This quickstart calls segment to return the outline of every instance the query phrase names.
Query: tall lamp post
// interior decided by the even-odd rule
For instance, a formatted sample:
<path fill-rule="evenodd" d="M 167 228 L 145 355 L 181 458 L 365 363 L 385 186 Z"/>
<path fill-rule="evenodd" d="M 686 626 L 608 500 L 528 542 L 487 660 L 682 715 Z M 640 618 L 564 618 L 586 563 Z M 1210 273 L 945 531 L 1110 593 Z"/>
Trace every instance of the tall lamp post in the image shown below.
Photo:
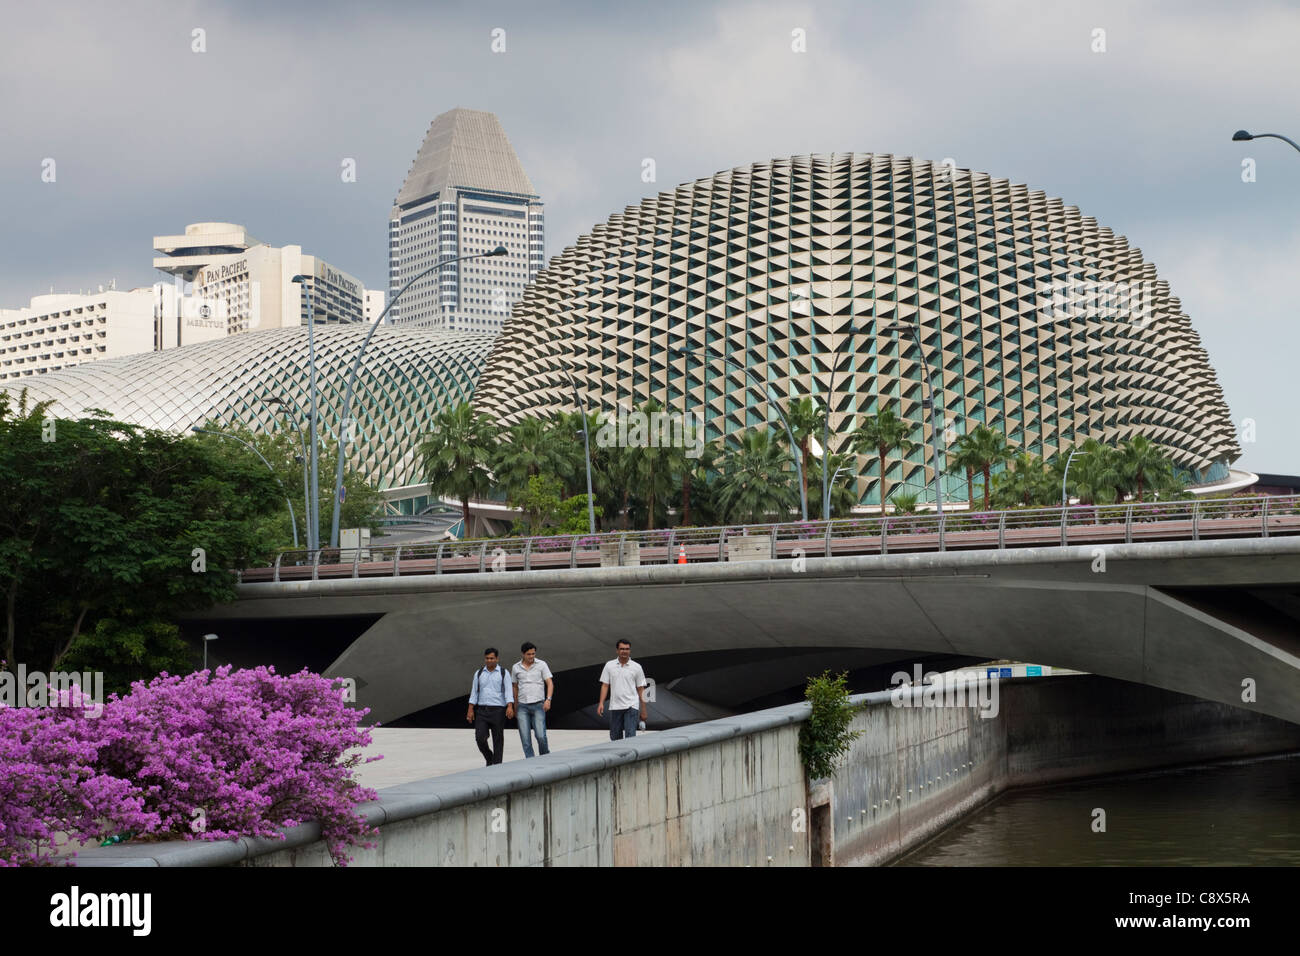
<path fill-rule="evenodd" d="M 268 468 L 284 492 L 285 490 L 269 461 L 251 444 L 233 435 L 226 433 L 202 428 L 194 425 L 190 430 L 196 433 L 214 435 L 236 441 L 253 452 Z M 296 527 L 296 517 L 289 497 L 286 491 L 285 498 L 290 513 L 293 536 L 293 543 L 295 550 L 298 546 L 299 542 Z"/>
<path fill-rule="evenodd" d="M 393 296 L 372 324 L 353 362 L 346 385 L 343 409 L 339 422 L 339 437 L 334 486 L 330 543 L 331 549 L 338 546 L 341 499 L 343 492 L 343 480 L 346 446 L 350 439 L 349 431 L 350 411 L 356 378 L 367 347 L 374 333 L 392 307 L 405 291 L 417 281 L 430 273 L 456 263 L 484 257 L 498 257 L 508 255 L 508 249 L 503 245 L 498 245 L 493 251 L 457 257 L 439 262 L 420 272 L 401 287 Z"/>
<path fill-rule="evenodd" d="M 1268 133 L 1262 134 L 1251 134 L 1244 130 L 1237 130 L 1232 137 L 1232 141 L 1248 141 L 1260 138 L 1276 138 L 1285 141 L 1298 151 L 1300 151 L 1300 145 L 1284 135 Z"/>
<path fill-rule="evenodd" d="M 796 470 L 796 480 L 800 490 L 802 520 L 807 521 L 807 500 L 803 485 L 801 457 L 791 428 L 784 412 L 773 394 L 768 391 L 765 395 L 772 404 L 786 429 Z M 766 385 L 754 375 L 750 369 L 736 361 L 706 346 L 703 349 L 712 357 L 732 365 L 744 373 L 760 390 L 760 394 L 764 394 Z M 682 348 L 670 348 L 669 353 L 673 356 L 686 356 L 695 354 L 695 345 Z"/>
<path fill-rule="evenodd" d="M 296 419 L 288 415 L 288 410 L 285 406 L 289 403 L 282 397 L 262 398 L 265 404 L 275 407 L 284 412 L 299 438 L 302 453 L 301 460 L 303 475 L 305 521 L 308 526 L 312 526 L 314 520 L 317 528 L 319 523 L 315 516 L 315 511 L 310 495 L 308 472 L 308 453 L 306 439 Z M 293 401 L 293 406 L 301 415 L 301 408 Z"/>
<path fill-rule="evenodd" d="M 310 281 L 315 277 L 299 274 L 292 277 L 291 282 L 300 284 L 306 296 L 308 327 L 310 417 L 309 422 L 310 444 L 309 452 L 310 474 L 310 498 L 314 504 L 311 509 L 314 514 L 318 508 L 319 496 L 318 469 L 318 400 L 314 346 L 314 311 Z M 311 521 L 309 516 L 307 524 L 307 547 L 310 552 L 319 551 L 319 523 Z"/>
<path fill-rule="evenodd" d="M 940 481 L 942 472 L 939 445 L 939 410 L 934 400 L 932 378 L 929 365 L 920 341 L 917 325 L 912 324 L 894 323 L 885 327 L 883 331 L 893 333 L 910 330 L 922 360 L 925 373 L 926 391 L 926 399 L 923 405 L 928 405 L 931 411 L 932 449 L 934 476 L 934 490 L 936 502 L 936 515 L 943 515 L 942 496 Z"/>
<path fill-rule="evenodd" d="M 834 398 L 834 385 L 838 354 L 833 352 L 826 414 L 824 419 L 823 438 L 821 445 L 823 456 L 829 456 L 829 419 Z M 823 460 L 822 477 L 823 520 L 830 520 L 830 496 L 829 489 L 834 480 L 828 483 L 827 476 L 826 460 Z M 857 327 L 851 327 L 846 331 L 851 346 L 853 336 L 865 330 Z"/>
<path fill-rule="evenodd" d="M 1069 455 L 1063 472 L 1062 487 L 1062 509 L 1068 507 L 1068 500 L 1066 496 L 1066 485 L 1070 464 L 1074 457 L 1087 454 L 1090 452 L 1078 450 L 1072 450 Z"/>
<path fill-rule="evenodd" d="M 595 535 L 594 509 L 592 485 L 592 467 L 589 440 L 589 433 L 586 407 L 578 392 L 575 382 L 567 367 L 561 367 L 570 384 L 575 402 L 579 409 L 582 416 L 586 473 L 588 511 L 589 519 L 589 534 Z"/>

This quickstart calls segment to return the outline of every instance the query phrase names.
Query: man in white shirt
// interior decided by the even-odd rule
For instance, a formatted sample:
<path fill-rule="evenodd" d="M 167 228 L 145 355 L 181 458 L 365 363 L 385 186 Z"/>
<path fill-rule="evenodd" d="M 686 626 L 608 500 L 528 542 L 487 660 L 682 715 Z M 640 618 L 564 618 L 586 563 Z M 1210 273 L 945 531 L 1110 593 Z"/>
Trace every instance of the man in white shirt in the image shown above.
<path fill-rule="evenodd" d="M 597 711 L 598 716 L 603 715 L 606 698 L 610 699 L 609 723 L 611 741 L 636 736 L 638 713 L 641 721 L 646 721 L 646 705 L 643 693 L 647 683 L 642 667 L 630 659 L 630 642 L 622 638 L 616 644 L 617 658 L 606 663 L 600 679 L 601 687 Z"/>
<path fill-rule="evenodd" d="M 521 647 L 522 659 L 512 666 L 511 675 L 514 686 L 514 698 L 520 736 L 525 758 L 533 758 L 532 736 L 535 731 L 540 756 L 549 753 L 546 725 L 546 712 L 550 710 L 553 691 L 553 676 L 546 662 L 536 659 L 536 646 L 530 642 L 525 642 Z"/>

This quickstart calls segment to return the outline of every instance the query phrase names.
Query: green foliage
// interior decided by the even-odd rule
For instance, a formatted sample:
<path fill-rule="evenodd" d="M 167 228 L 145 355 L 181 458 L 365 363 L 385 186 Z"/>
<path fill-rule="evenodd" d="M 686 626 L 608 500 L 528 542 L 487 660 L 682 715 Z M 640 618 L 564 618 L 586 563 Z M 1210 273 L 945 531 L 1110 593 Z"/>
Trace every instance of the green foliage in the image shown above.
<path fill-rule="evenodd" d="M 808 679 L 804 696 L 811 706 L 810 715 L 799 731 L 799 753 L 810 781 L 832 776 L 849 750 L 852 743 L 863 732 L 849 730 L 857 709 L 850 702 L 846 684 L 847 672 L 833 677 L 828 669 L 819 676 Z"/>
<path fill-rule="evenodd" d="M 1006 463 L 1016 454 L 1016 448 L 1007 441 L 1006 436 L 983 425 L 979 425 L 972 431 L 959 437 L 953 445 L 953 451 L 950 456 L 954 465 L 983 475 L 984 510 L 990 509 L 992 491 L 991 474 L 992 470 Z"/>
<path fill-rule="evenodd" d="M 557 534 L 586 534 L 589 528 L 587 501 L 587 495 L 583 494 L 570 497 L 562 501 L 555 513 L 556 528 Z M 594 513 L 598 522 L 601 517 L 604 509 L 599 505 L 594 505 Z"/>
<path fill-rule="evenodd" d="M 1015 457 L 1009 469 L 994 476 L 993 504 L 1000 509 L 1037 506 L 1044 507 L 1059 501 L 1059 481 L 1055 481 L 1040 457 L 1023 451 Z"/>
<path fill-rule="evenodd" d="M 0 582 L 7 613 L 0 659 L 56 670 L 84 634 L 109 639 L 108 621 L 163 622 L 181 611 L 201 609 L 234 598 L 234 571 L 283 540 L 268 530 L 267 518 L 285 511 L 282 490 L 271 472 L 253 456 L 190 437 L 172 435 L 116 421 L 101 412 L 77 420 L 45 418 L 45 404 L 27 409 L 25 393 L 14 410 L 6 394 L 0 394 Z M 174 654 L 174 644 L 156 629 L 136 624 L 143 650 L 128 662 L 100 661 L 95 655 L 96 637 L 83 641 L 80 661 L 91 669 L 140 666 L 135 676 L 150 677 L 152 663 Z"/>
<path fill-rule="evenodd" d="M 305 548 L 307 515 L 304 471 L 308 450 L 297 432 L 286 426 L 269 433 L 255 432 L 243 426 L 226 426 L 214 421 L 202 426 L 235 437 L 253 446 L 271 465 L 280 489 L 277 508 L 265 517 L 259 527 L 262 533 L 287 548 L 292 545 L 293 535 L 286 498 L 292 503 L 300 548 Z M 340 528 L 368 527 L 373 531 L 378 528 L 377 519 L 382 510 L 383 494 L 370 484 L 363 473 L 345 462 L 344 481 L 345 496 L 340 511 Z M 319 541 L 329 543 L 334 500 L 332 485 L 338 446 L 336 441 L 318 435 L 319 500 L 317 504 Z M 244 446 L 221 435 L 198 433 L 191 438 L 221 456 L 245 456 L 250 468 L 266 469 L 266 465 Z M 301 438 L 306 439 L 309 432 L 304 426 Z"/>
<path fill-rule="evenodd" d="M 886 457 L 894 451 L 904 456 L 911 453 L 918 445 L 909 438 L 915 429 L 911 423 L 899 418 L 891 408 L 886 407 L 879 410 L 876 416 L 868 419 L 849 436 L 856 452 L 867 454 L 874 454 L 878 457 L 880 482 L 879 488 L 882 513 L 889 499 Z"/>
<path fill-rule="evenodd" d="M 95 670 L 104 672 L 105 693 L 127 694 L 133 681 L 167 672 L 173 674 L 184 674 L 192 671 L 200 664 L 200 655 L 183 639 L 177 626 L 170 621 L 154 619 L 138 620 L 128 611 L 122 611 L 119 618 L 103 618 L 96 622 L 93 631 L 81 634 L 72 645 L 62 664 L 64 669 L 79 672 Z"/>
<path fill-rule="evenodd" d="M 494 459 L 498 428 L 492 418 L 476 411 L 468 401 L 445 409 L 434 418 L 433 433 L 420 446 L 419 453 L 424 464 L 431 495 L 435 497 L 448 495 L 461 500 L 465 537 L 471 536 L 470 498 L 486 496 L 493 486 L 490 465 Z"/>
<path fill-rule="evenodd" d="M 521 509 L 524 514 L 524 520 L 516 525 L 523 534 L 537 534 L 542 528 L 554 524 L 561 502 L 561 495 L 563 484 L 558 478 L 541 475 L 536 475 L 527 479 L 525 488 L 509 501 L 510 505 Z"/>
<path fill-rule="evenodd" d="M 720 515 L 726 522 L 743 523 L 759 523 L 770 520 L 783 521 L 789 512 L 798 506 L 798 491 L 793 480 L 789 451 L 772 438 L 771 432 L 764 428 L 748 430 L 740 434 L 739 446 L 727 449 L 721 467 L 722 474 L 717 483 L 717 502 Z"/>
<path fill-rule="evenodd" d="M 918 494 L 914 493 L 895 493 L 891 499 L 894 506 L 895 514 L 914 514 L 917 510 Z"/>

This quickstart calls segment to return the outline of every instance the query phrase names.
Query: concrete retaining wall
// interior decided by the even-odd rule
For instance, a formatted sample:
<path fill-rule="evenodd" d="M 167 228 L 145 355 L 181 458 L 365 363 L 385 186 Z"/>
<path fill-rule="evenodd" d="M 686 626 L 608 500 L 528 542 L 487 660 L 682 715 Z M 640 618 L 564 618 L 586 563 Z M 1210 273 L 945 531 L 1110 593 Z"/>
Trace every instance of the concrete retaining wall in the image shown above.
<path fill-rule="evenodd" d="M 912 848 L 1002 790 L 1101 774 L 1300 749 L 1300 727 L 1273 718 L 1140 685 L 1085 676 L 1002 681 L 998 715 L 984 720 L 974 708 L 893 707 L 888 693 L 864 695 L 853 727 L 864 732 L 828 786 L 815 788 L 810 800 L 796 745 L 806 705 L 794 705 L 389 788 L 364 812 L 380 831 L 375 850 L 357 850 L 354 865 L 758 865 L 805 866 L 830 854 L 836 865 L 881 864 Z M 314 824 L 288 829 L 285 842 L 253 839 L 207 843 L 127 844 L 82 852 L 79 865 L 206 865 L 331 866 Z"/>

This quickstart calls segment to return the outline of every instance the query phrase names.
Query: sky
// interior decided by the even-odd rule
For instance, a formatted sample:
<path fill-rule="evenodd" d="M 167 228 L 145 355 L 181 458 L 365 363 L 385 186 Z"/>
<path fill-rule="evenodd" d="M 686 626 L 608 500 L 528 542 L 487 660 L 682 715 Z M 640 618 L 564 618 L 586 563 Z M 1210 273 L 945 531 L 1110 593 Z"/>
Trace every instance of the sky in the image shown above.
<path fill-rule="evenodd" d="M 1294 277 L 1300 257 L 1300 153 L 1276 139 L 1231 143 L 1237 128 L 1300 137 L 1300 74 L 1293 64 L 1300 37 L 1300 4 L 1253 2 L 879 2 L 493 3 L 199 3 L 51 2 L 9 6 L 0 45 L 0 307 L 18 307 L 39 293 L 152 284 L 152 239 L 199 221 L 234 221 L 272 245 L 297 244 L 376 288 L 386 288 L 388 211 L 433 116 L 457 106 L 496 112 L 546 207 L 548 257 L 629 204 L 724 169 L 796 154 L 860 151 L 945 160 L 1059 196 L 1138 246 L 1181 300 L 1214 364 L 1242 440 L 1242 469 L 1300 475 L 1295 369 L 1300 350 Z M 645 159 L 654 159 L 655 182 L 642 181 Z M 340 174 L 345 160 L 355 161 L 354 183 Z"/>

